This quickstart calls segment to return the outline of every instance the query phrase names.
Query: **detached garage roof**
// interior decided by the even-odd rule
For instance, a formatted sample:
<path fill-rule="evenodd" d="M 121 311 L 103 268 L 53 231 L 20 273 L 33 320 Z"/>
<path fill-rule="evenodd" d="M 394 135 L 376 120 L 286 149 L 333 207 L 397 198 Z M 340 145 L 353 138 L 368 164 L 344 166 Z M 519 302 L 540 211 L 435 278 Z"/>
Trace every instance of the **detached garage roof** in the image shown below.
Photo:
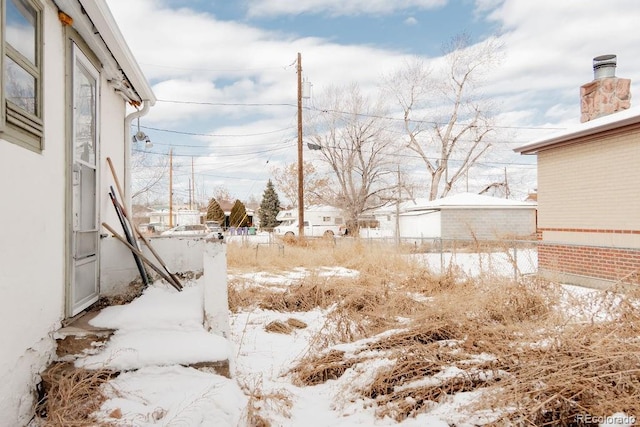
<path fill-rule="evenodd" d="M 450 208 L 454 208 L 458 209 L 463 208 L 476 209 L 480 208 L 484 209 L 491 208 L 534 208 L 538 205 L 534 202 L 526 202 L 500 198 L 470 193 L 461 193 L 407 208 L 407 211 L 428 210 L 440 210 Z"/>
<path fill-rule="evenodd" d="M 614 131 L 621 128 L 640 124 L 640 108 L 630 108 L 618 112 L 576 125 L 576 126 L 550 136 L 532 142 L 528 144 L 514 149 L 514 151 L 523 154 L 536 154 L 541 151 L 555 147 L 583 141 L 590 136 L 610 131 Z"/>

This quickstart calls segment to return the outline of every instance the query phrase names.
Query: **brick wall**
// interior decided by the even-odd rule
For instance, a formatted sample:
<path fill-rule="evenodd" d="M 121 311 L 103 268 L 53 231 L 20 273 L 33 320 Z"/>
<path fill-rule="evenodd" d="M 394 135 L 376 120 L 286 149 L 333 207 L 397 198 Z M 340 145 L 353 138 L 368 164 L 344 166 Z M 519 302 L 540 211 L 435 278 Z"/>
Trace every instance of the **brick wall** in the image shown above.
<path fill-rule="evenodd" d="M 630 79 L 626 79 L 614 77 L 608 77 L 595 80 L 580 87 L 581 105 L 581 122 L 589 121 L 630 107 L 630 86 L 631 82 Z"/>
<path fill-rule="evenodd" d="M 566 245 L 558 244 L 540 243 L 538 250 L 538 267 L 549 272 L 560 272 L 566 275 L 584 276 L 611 281 L 621 281 L 625 283 L 638 283 L 640 279 L 640 250 L 636 249 L 611 248 L 603 247 Z"/>
<path fill-rule="evenodd" d="M 459 209 L 449 208 L 441 210 L 441 228 L 442 238 L 449 239 L 469 239 L 476 238 L 482 240 L 492 240 L 517 237 L 532 237 L 536 231 L 536 209 L 532 208 L 508 208 L 469 208 Z"/>
<path fill-rule="evenodd" d="M 538 224 L 539 228 L 576 229 L 635 230 L 640 230 L 640 143 L 640 129 L 634 128 L 569 145 L 538 153 Z M 599 246 L 608 244 L 605 240 L 591 243 Z M 590 237 L 607 239 L 605 235 Z"/>

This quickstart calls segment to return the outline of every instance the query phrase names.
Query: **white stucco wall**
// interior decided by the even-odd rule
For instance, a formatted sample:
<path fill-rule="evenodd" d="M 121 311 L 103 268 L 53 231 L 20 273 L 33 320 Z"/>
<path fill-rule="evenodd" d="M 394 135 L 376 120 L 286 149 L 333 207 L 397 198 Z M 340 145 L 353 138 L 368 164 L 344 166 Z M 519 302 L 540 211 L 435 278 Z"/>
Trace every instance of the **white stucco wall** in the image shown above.
<path fill-rule="evenodd" d="M 125 289 L 132 281 L 141 278 L 131 252 L 124 244 L 115 238 L 110 236 L 103 239 L 101 243 L 103 250 L 109 256 L 103 256 L 101 267 L 101 293 L 108 295 L 115 294 Z M 175 273 L 188 272 L 199 272 L 203 270 L 203 256 L 205 241 L 204 237 L 157 237 L 147 239 L 166 264 L 170 271 Z M 144 244 L 140 242 L 143 254 L 156 265 L 161 268 L 152 253 Z M 110 224 L 120 235 L 121 232 L 120 225 Z M 148 267 L 146 269 L 156 278 L 156 273 Z"/>
<path fill-rule="evenodd" d="M 400 217 L 400 236 L 404 239 L 424 239 L 437 238 L 441 237 L 441 215 L 440 211 L 430 211 L 428 212 L 421 212 L 401 214 Z"/>
<path fill-rule="evenodd" d="M 44 150 L 38 154 L 0 139 L 0 175 L 2 195 L 4 202 L 0 214 L 0 324 L 0 427 L 26 425 L 33 414 L 35 385 L 40 381 L 39 374 L 51 360 L 54 353 L 53 332 L 58 329 L 65 315 L 66 275 L 66 218 L 67 156 L 66 117 L 65 34 L 52 1 L 44 2 L 45 8 L 43 15 L 45 44 L 43 89 Z M 107 208 L 106 188 L 110 185 L 105 176 L 106 168 L 105 156 L 111 156 L 122 164 L 123 152 L 125 101 L 110 88 L 103 77 L 101 82 L 100 123 L 100 208 L 104 213 L 103 218 L 112 221 L 115 216 Z"/>
<path fill-rule="evenodd" d="M 49 333 L 57 329 L 63 316 L 64 305 L 65 245 L 64 221 L 65 207 L 65 178 L 64 79 L 64 47 L 59 22 L 55 11 L 47 7 L 43 17 L 47 40 L 47 48 L 44 53 L 46 87 L 44 92 L 45 148 L 41 155 L 0 139 L 0 179 L 4 203 L 0 213 L 0 311 L 0 379 L 0 426 L 26 425 L 32 414 L 32 392 L 38 379 L 37 374 L 48 362 L 54 345 Z"/>

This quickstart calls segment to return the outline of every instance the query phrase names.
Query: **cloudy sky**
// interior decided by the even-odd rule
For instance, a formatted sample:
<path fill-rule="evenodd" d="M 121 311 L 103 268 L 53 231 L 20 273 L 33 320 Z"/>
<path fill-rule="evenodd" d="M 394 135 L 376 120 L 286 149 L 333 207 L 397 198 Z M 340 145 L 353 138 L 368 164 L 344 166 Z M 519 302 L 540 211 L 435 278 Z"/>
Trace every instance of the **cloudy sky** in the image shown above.
<path fill-rule="evenodd" d="M 579 87 L 593 79 L 592 58 L 604 54 L 617 54 L 617 76 L 632 79 L 632 107 L 638 94 L 636 82 L 640 79 L 639 30 L 640 2 L 636 0 L 535 0 L 278 0 L 106 0 L 121 30 L 159 100 L 139 124 L 154 142 L 149 155 L 167 158 L 170 147 L 173 153 L 175 198 L 188 201 L 189 179 L 195 175 L 196 198 L 208 200 L 219 186 L 227 189 L 235 199 L 248 200 L 252 195 L 260 199 L 272 169 L 297 160 L 297 53 L 301 52 L 303 76 L 311 85 L 311 97 L 304 106 L 314 105 L 314 96 L 333 86 L 344 86 L 355 82 L 364 90 L 374 91 L 384 76 L 400 68 L 408 58 L 419 57 L 428 63 L 437 63 L 444 43 L 465 32 L 475 44 L 496 36 L 504 47 L 502 62 L 487 76 L 484 92 L 493 102 L 499 130 L 490 153 L 470 174 L 470 191 L 481 188 L 506 170 L 513 196 L 520 199 L 535 186 L 535 158 L 511 153 L 517 146 L 579 123 Z M 317 153 L 305 151 L 305 160 L 317 161 Z"/>

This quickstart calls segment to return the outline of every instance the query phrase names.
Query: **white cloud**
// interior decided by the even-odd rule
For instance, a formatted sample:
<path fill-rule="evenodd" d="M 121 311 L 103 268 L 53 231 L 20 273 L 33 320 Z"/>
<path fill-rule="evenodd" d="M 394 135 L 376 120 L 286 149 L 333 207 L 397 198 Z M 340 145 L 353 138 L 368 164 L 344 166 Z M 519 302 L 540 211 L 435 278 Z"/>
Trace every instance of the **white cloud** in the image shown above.
<path fill-rule="evenodd" d="M 445 6 L 448 0 L 396 0 L 392 1 L 386 0 L 300 0 L 296 1 L 284 0 L 250 0 L 247 14 L 252 17 L 262 16 L 295 15 L 305 13 L 314 13 L 319 14 L 324 13 L 334 16 L 348 15 L 387 14 L 394 12 L 413 8 L 422 9 L 433 9 Z"/>
<path fill-rule="evenodd" d="M 296 79 L 295 54 L 302 52 L 303 75 L 313 84 L 314 93 L 320 93 L 330 86 L 357 82 L 364 93 L 376 91 L 382 75 L 400 66 L 407 57 L 406 51 L 395 51 L 373 45 L 342 44 L 322 38 L 301 37 L 281 31 L 266 30 L 239 22 L 222 21 L 211 14 L 195 12 L 185 8 L 171 10 L 152 0 L 107 0 L 119 26 L 159 99 L 228 104 L 268 104 L 259 106 L 179 104 L 159 102 L 141 122 L 177 130 L 219 134 L 249 134 L 273 131 L 295 125 Z M 640 96 L 640 57 L 637 53 L 640 37 L 636 29 L 640 6 L 638 0 L 613 0 L 606 2 L 587 2 L 575 0 L 539 0 L 532 2 L 517 0 L 476 0 L 477 19 L 489 19 L 497 28 L 505 49 L 504 60 L 490 73 L 484 91 L 499 107 L 500 125 L 516 127 L 508 138 L 520 141 L 540 138 L 546 131 L 525 128 L 566 126 L 579 121 L 579 86 L 593 79 L 592 57 L 609 53 L 618 54 L 617 76 L 632 79 L 632 105 Z M 251 15 L 275 15 L 311 12 L 331 15 L 361 13 L 381 14 L 393 11 L 438 8 L 446 3 L 439 0 L 390 1 L 288 0 L 257 0 L 249 3 Z M 200 138 L 202 145 L 248 147 L 244 158 L 223 157 L 211 152 L 223 177 L 251 172 L 252 177 L 263 176 L 263 184 L 249 184 L 241 179 L 226 181 L 240 189 L 237 194 L 243 197 L 253 186 L 260 195 L 269 175 L 267 166 L 295 160 L 295 150 L 265 154 L 251 149 L 257 138 Z M 258 138 L 267 146 L 288 139 L 279 133 Z M 423 58 L 428 62 L 437 63 L 437 58 Z M 407 50 L 416 40 L 407 40 Z M 517 155 L 514 161 L 523 162 Z"/>
<path fill-rule="evenodd" d="M 407 25 L 412 26 L 417 24 L 418 22 L 418 20 L 414 17 L 409 17 L 404 20 L 405 25 Z"/>

